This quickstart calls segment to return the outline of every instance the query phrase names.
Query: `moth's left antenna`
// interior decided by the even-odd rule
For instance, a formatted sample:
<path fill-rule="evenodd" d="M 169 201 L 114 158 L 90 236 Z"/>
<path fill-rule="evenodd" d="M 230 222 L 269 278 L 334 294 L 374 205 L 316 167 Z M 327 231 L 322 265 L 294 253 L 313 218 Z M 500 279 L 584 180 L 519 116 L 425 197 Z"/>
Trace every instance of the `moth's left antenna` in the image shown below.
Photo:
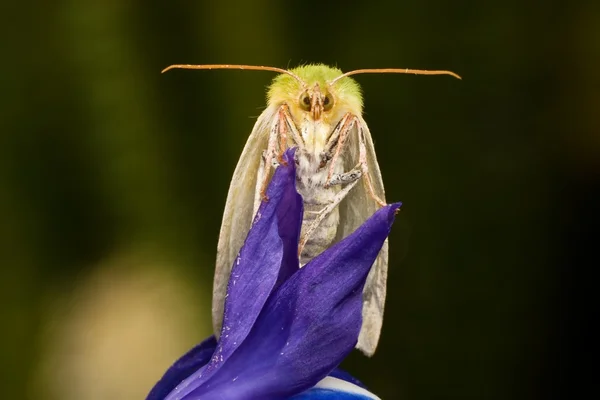
<path fill-rule="evenodd" d="M 303 80 L 295 74 L 287 70 L 281 68 L 266 66 L 238 65 L 216 64 L 197 65 L 185 64 L 175 64 L 169 66 L 161 71 L 162 74 L 172 69 L 194 69 L 201 70 L 224 69 L 254 70 L 270 71 L 285 74 L 291 76 L 298 81 L 304 86 L 305 84 Z"/>

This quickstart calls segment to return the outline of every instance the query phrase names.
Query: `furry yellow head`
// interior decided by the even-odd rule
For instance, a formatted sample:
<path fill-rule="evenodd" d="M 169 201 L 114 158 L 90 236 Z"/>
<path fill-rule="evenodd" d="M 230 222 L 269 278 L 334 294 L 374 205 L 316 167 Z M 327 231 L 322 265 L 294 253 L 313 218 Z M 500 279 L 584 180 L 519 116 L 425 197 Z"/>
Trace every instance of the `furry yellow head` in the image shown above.
<path fill-rule="evenodd" d="M 289 71 L 297 77 L 287 74 L 282 74 L 275 77 L 268 91 L 267 99 L 269 106 L 278 106 L 282 104 L 287 104 L 296 123 L 300 124 L 301 121 L 308 119 L 312 122 L 320 121 L 326 125 L 335 125 L 347 111 L 356 115 L 361 115 L 363 105 L 360 87 L 352 78 L 346 77 L 337 80 L 343 73 L 340 69 L 325 66 L 324 64 L 300 66 Z"/>

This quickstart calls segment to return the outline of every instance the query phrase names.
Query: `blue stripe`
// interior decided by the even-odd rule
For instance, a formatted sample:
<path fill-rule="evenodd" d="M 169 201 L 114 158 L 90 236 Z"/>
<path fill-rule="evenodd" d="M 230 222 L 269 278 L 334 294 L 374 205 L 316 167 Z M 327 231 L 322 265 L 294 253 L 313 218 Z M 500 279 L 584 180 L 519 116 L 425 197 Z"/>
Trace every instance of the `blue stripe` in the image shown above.
<path fill-rule="evenodd" d="M 329 376 L 333 377 L 349 382 L 362 388 L 368 390 L 367 388 L 362 382 L 355 378 L 347 372 L 346 371 L 339 368 L 335 369 L 329 373 Z"/>
<path fill-rule="evenodd" d="M 344 392 L 337 391 L 328 389 L 317 389 L 311 389 L 293 397 L 288 400 L 372 400 L 372 398 L 359 394 Z"/>

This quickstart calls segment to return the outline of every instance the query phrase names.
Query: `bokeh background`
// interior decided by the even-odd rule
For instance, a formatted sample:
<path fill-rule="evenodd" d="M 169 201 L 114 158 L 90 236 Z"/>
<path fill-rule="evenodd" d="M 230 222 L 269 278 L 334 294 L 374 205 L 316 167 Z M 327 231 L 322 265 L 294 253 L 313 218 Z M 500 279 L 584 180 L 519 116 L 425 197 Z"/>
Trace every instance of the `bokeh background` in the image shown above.
<path fill-rule="evenodd" d="M 377 354 L 371 359 L 353 353 L 343 365 L 384 399 L 504 399 L 571 398 L 596 376 L 583 362 L 598 331 L 591 331 L 591 271 L 597 266 L 586 257 L 596 252 L 597 216 L 600 144 L 600 2 L 488 1 L 275 2 L 203 2 L 83 1 L 63 0 L 52 2 L 3 2 L 1 7 L 0 124 L 0 380 L 3 399 L 141 399 L 174 359 L 209 334 L 210 291 L 219 225 L 231 174 L 247 137 L 264 104 L 271 73 L 230 71 L 175 71 L 162 75 L 159 70 L 172 63 L 239 63 L 291 67 L 308 62 L 334 64 L 345 70 L 370 67 L 451 69 L 465 78 L 382 75 L 356 76 L 365 93 L 365 117 L 373 134 L 389 200 L 405 202 L 391 236 L 389 291 L 383 335 Z"/>

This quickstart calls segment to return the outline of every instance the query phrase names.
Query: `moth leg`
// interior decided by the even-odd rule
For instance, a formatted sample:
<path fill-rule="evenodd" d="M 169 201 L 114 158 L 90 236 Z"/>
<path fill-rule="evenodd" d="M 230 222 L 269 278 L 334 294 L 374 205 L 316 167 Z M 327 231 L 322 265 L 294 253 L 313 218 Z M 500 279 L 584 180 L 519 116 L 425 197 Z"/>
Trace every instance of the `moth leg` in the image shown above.
<path fill-rule="evenodd" d="M 306 231 L 301 239 L 299 243 L 298 254 L 300 256 L 308 240 L 319 225 L 340 202 L 347 196 L 350 191 L 358 182 L 358 178 L 357 178 L 346 186 L 339 192 L 336 194 L 331 203 L 330 203 L 325 207 L 317 213 L 317 216 L 310 226 Z"/>
<path fill-rule="evenodd" d="M 289 130 L 292 135 L 292 140 L 299 146 L 304 146 L 304 141 L 302 137 L 299 133 L 297 128 L 293 120 L 289 111 L 289 107 L 285 104 L 280 107 L 280 114 L 283 118 L 285 120 L 285 124 Z"/>
<path fill-rule="evenodd" d="M 275 169 L 281 165 L 278 161 L 277 158 L 273 157 L 271 160 L 271 167 Z"/>
<path fill-rule="evenodd" d="M 376 195 L 374 191 L 372 181 L 368 170 L 367 153 L 365 142 L 364 133 L 362 126 L 358 123 L 359 156 L 359 162 L 365 181 L 366 188 L 368 193 L 375 201 L 378 205 L 382 207 L 388 205 Z"/>
<path fill-rule="evenodd" d="M 265 172 L 261 178 L 262 182 L 260 188 L 260 195 L 263 200 L 267 200 L 266 191 L 269 180 L 269 165 L 275 167 L 286 162 L 283 159 L 283 154 L 287 149 L 287 135 L 290 131 L 292 135 L 292 140 L 300 146 L 305 144 L 295 125 L 292 118 L 287 105 L 283 104 L 278 111 L 278 115 L 271 127 L 268 140 L 268 145 L 266 153 L 265 168 Z"/>
<path fill-rule="evenodd" d="M 286 164 L 283 158 L 283 154 L 285 153 L 287 145 L 287 140 L 286 119 L 284 114 L 286 106 L 281 106 L 278 112 L 278 117 L 279 121 L 278 123 L 279 127 L 278 131 L 279 137 L 279 151 L 277 154 L 277 160 L 279 164 Z"/>
<path fill-rule="evenodd" d="M 329 182 L 330 186 L 334 185 L 347 184 L 355 181 L 359 179 L 362 175 L 362 170 L 359 163 L 353 169 L 347 172 L 339 174 L 334 174 Z"/>
<path fill-rule="evenodd" d="M 261 160 L 257 174 L 255 193 L 254 199 L 253 212 L 253 216 L 255 216 L 257 212 L 261 202 L 266 196 L 262 192 L 262 185 L 266 174 L 268 176 L 268 171 L 264 171 L 268 168 L 266 167 L 267 163 L 267 151 L 265 150 L 261 156 Z"/>
<path fill-rule="evenodd" d="M 326 154 L 330 154 L 335 146 L 335 151 L 331 159 L 330 165 L 327 178 L 325 183 L 325 187 L 330 186 L 333 173 L 334 172 L 335 164 L 338 158 L 345 143 L 349 133 L 355 123 L 355 119 L 350 117 L 351 114 L 347 113 L 340 122 L 339 127 L 335 129 L 328 143 L 327 150 Z"/>
<path fill-rule="evenodd" d="M 265 179 L 265 174 L 267 174 L 266 177 L 268 178 L 269 167 L 267 151 L 265 150 L 262 154 L 261 160 L 257 174 L 256 186 L 255 190 L 254 209 L 253 215 L 255 215 L 260 205 L 261 200 L 263 200 L 265 196 L 261 193 L 261 188 L 263 183 Z M 271 157 L 270 163 L 270 167 L 276 169 L 280 165 L 275 157 Z"/>
<path fill-rule="evenodd" d="M 259 175 L 257 180 L 257 184 L 260 184 L 260 190 L 258 191 L 261 199 L 267 201 L 268 199 L 266 192 L 267 186 L 268 186 L 270 167 L 273 161 L 277 158 L 276 154 L 276 150 L 280 121 L 278 117 L 273 123 L 269 135 L 267 149 L 265 153 L 263 153 L 263 161 L 259 169 Z"/>
<path fill-rule="evenodd" d="M 339 140 L 340 132 L 346 121 L 351 114 L 347 112 L 338 123 L 331 134 L 327 140 L 326 146 L 321 155 L 321 160 L 319 168 L 324 168 L 333 157 L 332 152 L 334 148 L 338 145 Z"/>

